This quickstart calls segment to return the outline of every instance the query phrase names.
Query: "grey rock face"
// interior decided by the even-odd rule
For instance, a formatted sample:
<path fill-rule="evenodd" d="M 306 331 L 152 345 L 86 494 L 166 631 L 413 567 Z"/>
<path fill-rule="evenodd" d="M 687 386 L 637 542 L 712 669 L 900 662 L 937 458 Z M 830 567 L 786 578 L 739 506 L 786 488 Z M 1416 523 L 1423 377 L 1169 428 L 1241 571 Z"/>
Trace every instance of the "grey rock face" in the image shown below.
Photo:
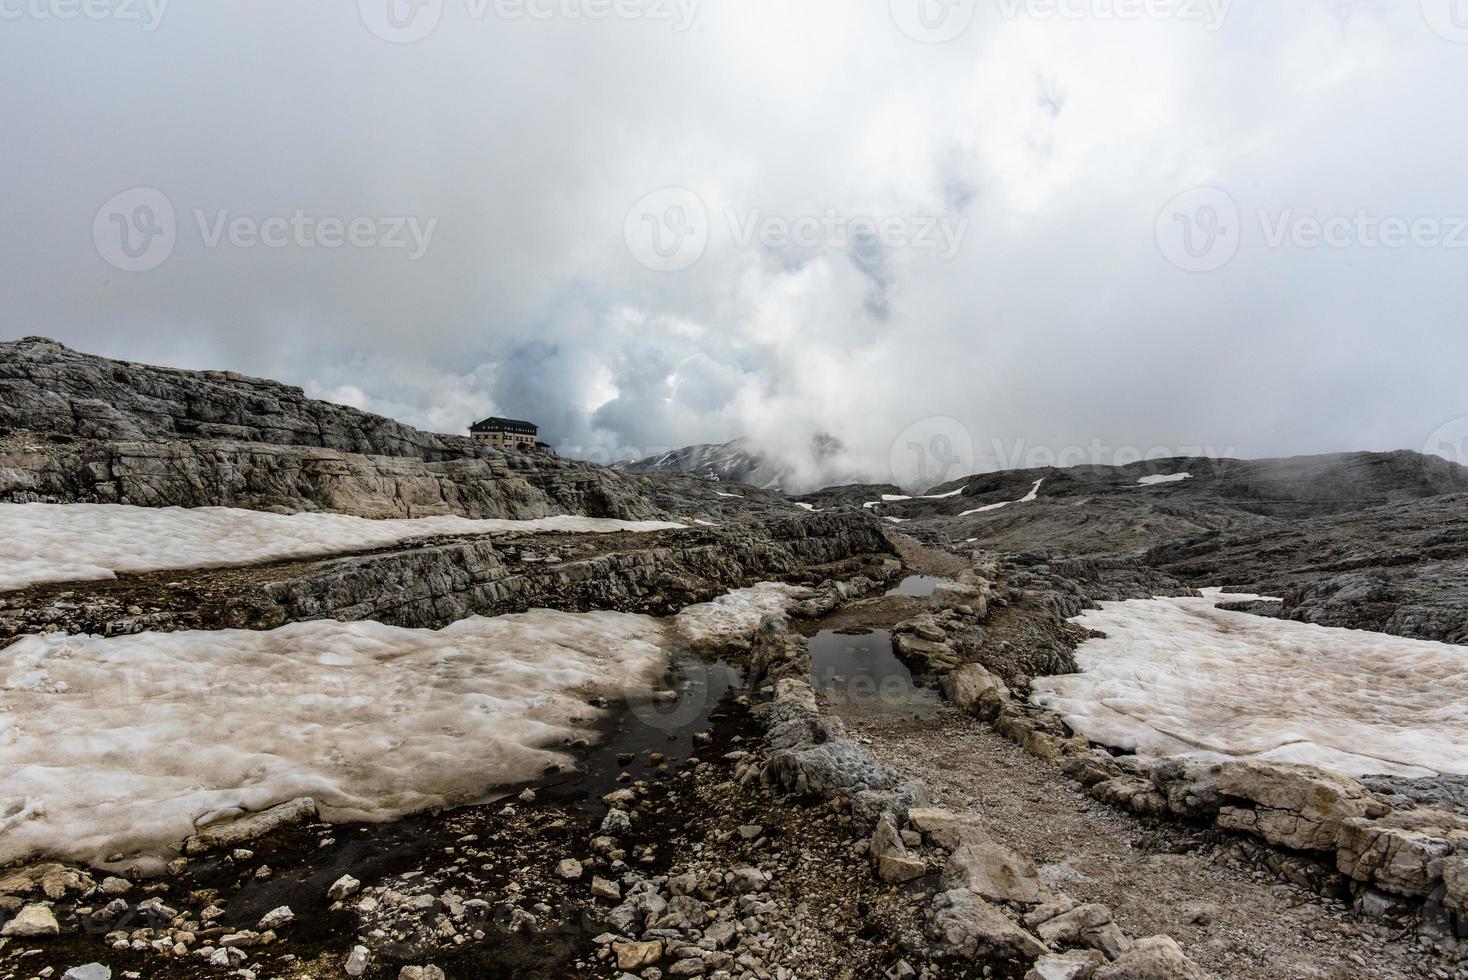
<path fill-rule="evenodd" d="M 1422 778 L 1411 778 L 1380 775 L 1363 776 L 1359 781 L 1369 789 L 1381 796 L 1396 809 L 1406 809 L 1421 806 L 1452 810 L 1468 815 L 1468 776 L 1454 776 L 1450 775 Z"/>
<path fill-rule="evenodd" d="M 426 433 L 384 417 L 306 397 L 300 388 L 225 372 L 189 371 L 116 361 L 75 352 L 48 340 L 29 338 L 0 345 L 0 501 L 131 503 L 146 506 L 230 506 L 284 512 L 324 510 L 377 518 L 448 514 L 472 517 L 529 518 L 565 513 L 638 520 L 673 512 L 684 501 L 701 514 L 714 493 L 672 493 L 656 505 L 649 497 L 650 482 L 591 464 L 538 453 L 526 454 L 477 445 L 467 437 Z"/>
<path fill-rule="evenodd" d="M 150 442 L 67 440 L 21 433 L 0 438 L 0 501 L 127 503 L 143 506 L 228 506 L 280 512 L 329 511 L 373 518 L 455 515 L 476 518 L 524 519 L 566 513 L 643 520 L 659 513 L 636 483 L 597 466 L 544 455 L 473 449 L 478 454 L 445 461 L 354 454 L 335 449 L 217 440 Z"/>
<path fill-rule="evenodd" d="M 44 338 L 31 337 L 0 345 L 0 427 L 114 442 L 195 440 L 250 441 L 275 445 L 323 448 L 358 454 L 410 457 L 429 462 L 459 458 L 471 446 L 469 438 L 429 434 L 372 413 L 307 398 L 301 388 L 227 372 L 182 370 L 107 359 L 77 352 Z"/>

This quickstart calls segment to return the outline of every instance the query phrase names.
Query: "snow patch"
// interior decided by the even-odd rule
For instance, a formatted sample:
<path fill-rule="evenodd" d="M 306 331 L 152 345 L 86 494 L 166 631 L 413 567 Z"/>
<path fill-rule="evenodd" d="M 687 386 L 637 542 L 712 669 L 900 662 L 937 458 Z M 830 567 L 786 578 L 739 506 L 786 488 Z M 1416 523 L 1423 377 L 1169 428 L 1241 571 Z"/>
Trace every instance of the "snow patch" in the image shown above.
<path fill-rule="evenodd" d="M 40 851 L 70 859 L 94 862 L 112 851 L 152 853 L 195 832 L 195 825 L 305 796 L 316 798 L 327 820 L 386 820 L 429 807 L 471 803 L 493 788 L 537 778 L 547 765 L 572 763 L 560 747 L 570 739 L 591 736 L 599 712 L 587 704 L 588 695 L 650 692 L 665 666 L 662 625 L 650 617 L 610 612 L 576 614 L 539 610 L 523 614 L 464 620 L 438 631 L 405 629 L 371 622 L 308 621 L 268 631 L 196 631 L 108 638 L 57 634 L 25 636 L 0 653 L 0 864 Z"/>
<path fill-rule="evenodd" d="M 1107 603 L 1072 620 L 1107 636 L 1086 641 L 1076 652 L 1083 673 L 1035 680 L 1033 701 L 1060 714 L 1073 729 L 1096 742 L 1150 756 L 1183 755 L 1208 760 L 1251 758 L 1313 765 L 1350 776 L 1377 773 L 1423 776 L 1441 773 L 1468 774 L 1468 648 L 1371 632 L 1324 627 L 1217 609 L 1219 601 L 1249 601 L 1260 597 L 1208 591 L 1204 598 L 1164 598 Z"/>
<path fill-rule="evenodd" d="M 1192 474 L 1188 472 L 1174 474 L 1145 476 L 1138 479 L 1137 484 L 1144 486 L 1150 486 L 1181 482 L 1192 479 Z"/>
<path fill-rule="evenodd" d="M 1037 480 L 1028 494 L 1016 501 L 1005 501 L 979 507 L 959 514 L 960 518 L 982 513 L 992 512 L 1008 506 L 1012 503 L 1024 503 L 1036 501 L 1040 488 L 1044 481 L 1044 478 Z"/>
<path fill-rule="evenodd" d="M 765 615 L 783 615 L 797 602 L 810 596 L 810 589 L 782 583 L 767 582 L 726 594 L 706 603 L 689 606 L 678 613 L 674 621 L 676 629 L 691 646 L 746 645 Z"/>
<path fill-rule="evenodd" d="M 386 520 L 323 513 L 277 514 L 233 508 L 156 508 L 111 504 L 27 504 L 0 504 L 0 592 L 48 582 L 111 579 L 116 573 L 249 565 L 269 561 L 369 550 L 420 538 L 448 535 L 550 532 L 573 533 L 649 532 L 683 527 L 676 523 L 562 516 L 528 520 L 480 520 L 449 516 Z"/>
<path fill-rule="evenodd" d="M 818 513 L 819 511 L 813 504 L 800 502 L 796 502 L 795 506 L 812 513 Z"/>
<path fill-rule="evenodd" d="M 883 503 L 891 503 L 918 500 L 937 500 L 950 499 L 961 495 L 968 486 L 952 491 L 941 494 L 917 496 L 884 494 L 880 500 L 863 503 L 863 507 L 868 508 L 878 506 Z"/>

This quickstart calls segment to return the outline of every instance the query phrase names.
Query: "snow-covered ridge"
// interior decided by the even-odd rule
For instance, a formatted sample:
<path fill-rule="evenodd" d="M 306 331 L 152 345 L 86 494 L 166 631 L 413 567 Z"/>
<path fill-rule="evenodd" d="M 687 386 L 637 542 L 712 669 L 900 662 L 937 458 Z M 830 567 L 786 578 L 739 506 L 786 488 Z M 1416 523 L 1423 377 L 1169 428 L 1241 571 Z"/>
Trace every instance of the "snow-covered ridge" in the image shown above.
<path fill-rule="evenodd" d="M 373 549 L 415 539 L 444 535 L 550 532 L 577 533 L 645 532 L 680 528 L 676 523 L 561 516 L 529 520 L 471 519 L 451 516 L 382 520 L 327 513 L 278 514 L 231 508 L 155 508 L 110 504 L 0 504 L 0 592 L 48 582 L 110 579 L 117 573 L 232 566 Z"/>
<path fill-rule="evenodd" d="M 1084 673 L 1035 680 L 1034 702 L 1059 713 L 1072 728 L 1096 742 L 1153 756 L 1185 755 L 1207 759 L 1252 758 L 1314 765 L 1350 776 L 1377 773 L 1423 776 L 1441 773 L 1468 774 L 1468 650 L 1460 646 L 1274 619 L 1215 608 L 1219 602 L 1258 599 L 1211 590 L 1205 598 L 1165 598 L 1104 603 L 1073 621 L 1107 636 L 1086 641 L 1076 653 Z"/>
<path fill-rule="evenodd" d="M 386 820 L 431 806 L 471 802 L 493 787 L 537 778 L 547 765 L 571 761 L 555 747 L 588 733 L 599 712 L 586 703 L 590 693 L 650 693 L 665 664 L 662 623 L 646 616 L 607 612 L 576 614 L 539 610 L 524 614 L 463 620 L 439 631 L 401 629 L 376 623 L 305 622 L 269 631 L 196 631 L 108 638 L 54 634 L 24 637 L 0 653 L 0 864 L 37 851 L 88 862 L 115 851 L 148 853 L 193 833 L 196 824 L 308 795 L 316 799 L 329 820 Z"/>

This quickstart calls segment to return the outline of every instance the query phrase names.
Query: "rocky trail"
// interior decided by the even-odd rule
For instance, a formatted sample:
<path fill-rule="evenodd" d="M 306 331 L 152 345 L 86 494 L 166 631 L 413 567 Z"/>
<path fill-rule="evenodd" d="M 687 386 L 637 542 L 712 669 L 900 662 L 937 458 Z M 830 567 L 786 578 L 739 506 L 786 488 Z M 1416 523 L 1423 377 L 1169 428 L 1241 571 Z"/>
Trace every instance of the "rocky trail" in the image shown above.
<path fill-rule="evenodd" d="M 1268 977 L 1274 980 L 1357 980 L 1453 976 L 1423 941 L 1385 926 L 1365 923 L 1344 903 L 1325 899 L 1256 867 L 1207 833 L 1151 822 L 1089 797 L 1059 771 L 1023 751 L 983 723 L 944 706 L 935 716 L 916 720 L 873 717 L 857 706 L 839 704 L 832 709 L 876 759 L 929 786 L 934 806 L 979 817 L 996 840 L 1033 858 L 1045 883 L 1084 902 L 1106 905 L 1129 935 L 1172 935 L 1195 962 L 1221 977 Z"/>

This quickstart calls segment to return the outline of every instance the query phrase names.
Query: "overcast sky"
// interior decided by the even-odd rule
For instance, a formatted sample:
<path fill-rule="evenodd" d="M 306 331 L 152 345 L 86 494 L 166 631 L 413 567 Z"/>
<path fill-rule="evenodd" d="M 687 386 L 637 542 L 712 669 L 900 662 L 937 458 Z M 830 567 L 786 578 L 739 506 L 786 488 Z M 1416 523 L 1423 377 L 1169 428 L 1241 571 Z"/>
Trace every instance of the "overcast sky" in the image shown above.
<path fill-rule="evenodd" d="M 187 367 L 231 369 L 301 384 L 308 392 L 451 433 L 492 412 L 534 419 L 565 450 L 620 457 L 747 434 L 774 448 L 800 447 L 821 431 L 843 439 L 853 464 L 886 479 L 894 457 L 949 452 L 980 468 L 1163 449 L 1258 455 L 1413 447 L 1468 436 L 1468 282 L 1468 0 L 977 0 L 279 0 L 0 0 L 0 166 L 5 198 L 0 285 L 5 335 L 45 334 L 86 352 Z"/>

